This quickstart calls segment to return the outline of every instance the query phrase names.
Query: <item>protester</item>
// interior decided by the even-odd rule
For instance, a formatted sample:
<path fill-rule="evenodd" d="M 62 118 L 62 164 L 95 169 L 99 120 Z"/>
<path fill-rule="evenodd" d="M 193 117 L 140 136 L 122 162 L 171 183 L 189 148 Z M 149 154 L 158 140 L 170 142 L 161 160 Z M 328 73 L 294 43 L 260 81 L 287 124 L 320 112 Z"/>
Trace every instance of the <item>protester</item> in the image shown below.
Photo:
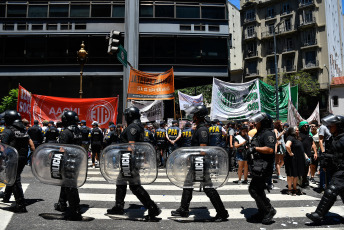
<path fill-rule="evenodd" d="M 248 126 L 242 126 L 240 131 L 240 135 L 235 136 L 234 142 L 234 146 L 236 149 L 236 159 L 238 162 L 238 177 L 240 179 L 236 182 L 240 185 L 241 183 L 246 184 L 248 184 L 248 172 L 247 155 L 246 151 L 248 147 L 247 145 L 249 140 L 247 133 Z M 241 181 L 243 168 L 244 170 L 244 181 Z"/>
<path fill-rule="evenodd" d="M 286 131 L 286 129 L 283 129 L 282 124 L 283 123 L 279 120 L 278 120 L 274 122 L 274 131 L 276 135 L 277 141 L 276 147 L 275 150 L 276 154 L 275 155 L 275 163 L 277 178 L 279 179 L 283 179 L 282 174 L 281 176 L 280 170 L 284 164 L 284 155 L 286 147 L 285 146 L 284 135 Z"/>

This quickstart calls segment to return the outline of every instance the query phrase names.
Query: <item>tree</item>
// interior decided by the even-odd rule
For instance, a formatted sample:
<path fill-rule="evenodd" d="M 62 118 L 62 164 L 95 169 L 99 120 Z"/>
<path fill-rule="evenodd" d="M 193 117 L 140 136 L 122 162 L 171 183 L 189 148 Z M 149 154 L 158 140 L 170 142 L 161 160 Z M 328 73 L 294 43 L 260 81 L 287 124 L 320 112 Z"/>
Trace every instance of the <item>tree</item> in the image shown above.
<path fill-rule="evenodd" d="M 16 110 L 17 105 L 18 93 L 18 89 L 11 89 L 8 96 L 3 97 L 0 106 L 0 113 L 1 113 L 7 110 Z"/>

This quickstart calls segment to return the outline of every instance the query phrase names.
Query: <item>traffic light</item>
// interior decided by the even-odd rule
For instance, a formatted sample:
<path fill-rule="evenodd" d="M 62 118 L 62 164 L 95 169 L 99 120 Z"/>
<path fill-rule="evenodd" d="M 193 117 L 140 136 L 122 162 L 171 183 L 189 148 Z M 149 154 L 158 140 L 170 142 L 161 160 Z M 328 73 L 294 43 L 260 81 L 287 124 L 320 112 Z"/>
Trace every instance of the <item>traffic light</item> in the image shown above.
<path fill-rule="evenodd" d="M 120 44 L 120 42 L 121 32 L 113 30 L 110 33 L 108 49 L 108 54 L 114 54 L 118 51 L 118 47 Z"/>

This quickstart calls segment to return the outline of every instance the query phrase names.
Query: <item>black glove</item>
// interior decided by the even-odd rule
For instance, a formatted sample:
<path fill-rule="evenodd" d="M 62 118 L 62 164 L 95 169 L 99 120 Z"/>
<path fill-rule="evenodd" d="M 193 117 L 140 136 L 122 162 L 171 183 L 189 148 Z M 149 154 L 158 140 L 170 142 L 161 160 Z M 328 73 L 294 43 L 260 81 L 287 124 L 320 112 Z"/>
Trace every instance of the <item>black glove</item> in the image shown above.
<path fill-rule="evenodd" d="M 254 147 L 249 147 L 247 150 L 248 155 L 255 155 L 256 151 L 256 147 L 252 146 Z"/>

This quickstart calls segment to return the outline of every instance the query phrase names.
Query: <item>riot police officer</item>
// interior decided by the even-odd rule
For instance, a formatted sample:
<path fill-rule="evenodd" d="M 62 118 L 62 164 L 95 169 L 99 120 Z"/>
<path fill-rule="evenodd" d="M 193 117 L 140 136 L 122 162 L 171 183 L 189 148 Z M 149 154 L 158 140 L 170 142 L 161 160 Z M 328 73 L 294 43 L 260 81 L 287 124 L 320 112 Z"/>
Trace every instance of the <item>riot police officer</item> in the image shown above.
<path fill-rule="evenodd" d="M 6 110 L 4 116 L 6 127 L 2 133 L 0 141 L 4 144 L 9 145 L 15 148 L 18 152 L 18 164 L 16 178 L 15 183 L 11 186 L 6 186 L 3 198 L 3 202 L 9 202 L 12 192 L 16 200 L 16 204 L 13 208 L 13 212 L 22 213 L 27 212 L 25 205 L 24 193 L 23 193 L 21 181 L 21 174 L 27 162 L 28 149 L 29 145 L 32 151 L 36 150 L 35 149 L 34 145 L 27 132 L 26 128 L 22 122 L 20 114 L 14 110 Z"/>
<path fill-rule="evenodd" d="M 63 212 L 66 211 L 67 205 L 67 200 L 69 204 L 70 212 L 66 216 L 66 220 L 78 221 L 83 219 L 80 212 L 80 200 L 78 190 L 77 188 L 61 187 L 60 196 L 58 202 L 54 204 L 55 210 Z M 77 125 L 77 123 L 79 120 L 77 113 L 74 111 L 65 110 L 62 114 L 61 118 L 64 129 L 60 134 L 59 141 L 62 144 L 68 144 L 81 145 L 81 133 Z"/>
<path fill-rule="evenodd" d="M 99 158 L 101 150 L 101 146 L 103 139 L 103 135 L 102 131 L 98 126 L 98 122 L 94 121 L 92 124 L 92 128 L 93 127 L 90 133 L 90 140 L 92 152 L 92 164 L 94 169 L 95 167 L 95 160 L 96 158 L 99 163 Z"/>
<path fill-rule="evenodd" d="M 59 133 L 53 121 L 49 121 L 48 126 L 48 128 L 45 132 L 45 136 L 44 134 L 45 139 L 45 143 L 57 143 L 57 140 L 59 136 Z"/>
<path fill-rule="evenodd" d="M 105 147 L 110 145 L 113 144 L 118 143 L 118 138 L 115 128 L 116 130 L 116 126 L 114 125 L 110 125 L 109 127 L 109 131 L 107 135 L 106 135 L 104 139 L 104 143 Z"/>
<path fill-rule="evenodd" d="M 88 152 L 89 146 L 89 137 L 91 129 L 90 128 L 86 126 L 86 120 L 81 120 L 80 125 L 81 123 L 80 130 L 82 137 L 82 146 L 86 151 L 87 152 Z"/>
<path fill-rule="evenodd" d="M 193 114 L 193 121 L 197 126 L 195 131 L 192 136 L 191 143 L 192 146 L 205 146 L 209 145 L 209 131 L 205 124 L 205 118 L 208 113 L 207 108 L 203 105 L 194 106 L 189 109 L 189 113 Z M 226 221 L 228 217 L 228 212 L 225 208 L 221 199 L 217 191 L 213 188 L 207 188 L 203 187 L 204 191 L 209 198 L 215 209 L 217 213 L 213 220 L 216 221 Z M 184 188 L 183 191 L 181 201 L 181 206 L 176 210 L 171 212 L 171 216 L 176 216 L 189 217 L 189 208 L 192 197 L 193 189 L 191 188 Z"/>
<path fill-rule="evenodd" d="M 336 115 L 329 115 L 322 119 L 322 123 L 328 127 L 332 135 L 330 142 L 326 142 L 328 152 L 323 153 L 321 161 L 323 166 L 326 171 L 331 168 L 334 172 L 331 181 L 329 185 L 326 189 L 319 204 L 318 205 L 316 211 L 311 213 L 307 213 L 306 216 L 310 219 L 317 224 L 321 224 L 321 222 L 324 218 L 335 202 L 338 194 L 344 203 L 344 116 Z"/>
<path fill-rule="evenodd" d="M 251 221 L 258 222 L 265 224 L 270 224 L 274 215 L 276 214 L 276 210 L 272 206 L 264 191 L 267 187 L 266 183 L 267 179 L 271 177 L 273 172 L 274 156 L 274 152 L 276 141 L 276 136 L 272 130 L 272 118 L 268 114 L 259 112 L 251 117 L 250 120 L 252 122 L 257 122 L 256 126 L 257 132 L 252 139 L 248 152 L 249 158 L 252 160 L 248 162 L 252 177 L 252 180 L 249 187 L 249 192 L 251 196 L 256 202 L 258 209 L 258 213 L 250 217 Z M 254 156 L 253 161 L 252 156 Z"/>
<path fill-rule="evenodd" d="M 166 166 L 166 162 L 167 158 L 166 156 L 167 146 L 166 129 L 164 128 L 165 126 L 165 121 L 161 121 L 160 124 L 160 126 L 157 130 L 156 128 L 154 139 L 155 137 L 156 143 L 157 153 L 160 164 L 159 166 L 164 167 Z"/>
<path fill-rule="evenodd" d="M 39 124 L 38 120 L 34 120 L 34 125 L 28 129 L 28 133 L 34 144 L 36 149 L 41 143 L 42 145 L 43 139 L 43 133 L 42 129 L 39 125 Z"/>
<path fill-rule="evenodd" d="M 177 120 L 173 120 L 172 122 L 172 126 L 167 129 L 166 131 L 166 135 L 168 146 L 168 151 L 167 158 L 173 151 L 179 147 L 179 145 L 178 141 L 181 137 L 181 132 L 178 126 L 178 122 Z"/>
<path fill-rule="evenodd" d="M 144 126 L 144 142 L 147 142 L 153 145 L 154 145 L 155 139 L 154 141 L 154 136 L 150 129 L 149 128 L 147 123 L 145 123 Z"/>
<path fill-rule="evenodd" d="M 124 111 L 124 115 L 127 122 L 128 126 L 122 133 L 120 139 L 122 143 L 128 143 L 143 142 L 144 138 L 144 128 L 140 120 L 140 112 L 138 108 L 134 107 L 129 107 Z M 149 195 L 145 189 L 140 185 L 133 184 L 129 184 L 129 187 L 132 192 L 141 202 L 148 210 L 148 216 L 146 216 L 146 220 L 152 220 L 162 212 L 158 207 L 154 201 L 152 201 Z M 112 209 L 108 209 L 107 212 L 109 214 L 117 214 L 121 215 L 124 214 L 124 200 L 126 195 L 127 185 L 116 185 L 116 201 L 115 205 Z"/>
<path fill-rule="evenodd" d="M 186 122 L 185 127 L 182 131 L 181 146 L 182 147 L 189 147 L 191 146 L 191 142 L 193 131 L 191 128 L 191 124 L 190 122 Z"/>
<path fill-rule="evenodd" d="M 223 143 L 223 139 L 225 135 L 226 137 L 226 132 L 223 127 L 219 124 L 221 122 L 217 119 L 214 119 L 213 124 L 210 128 L 209 126 L 210 141 L 209 145 L 211 146 L 215 146 L 224 147 Z"/>

